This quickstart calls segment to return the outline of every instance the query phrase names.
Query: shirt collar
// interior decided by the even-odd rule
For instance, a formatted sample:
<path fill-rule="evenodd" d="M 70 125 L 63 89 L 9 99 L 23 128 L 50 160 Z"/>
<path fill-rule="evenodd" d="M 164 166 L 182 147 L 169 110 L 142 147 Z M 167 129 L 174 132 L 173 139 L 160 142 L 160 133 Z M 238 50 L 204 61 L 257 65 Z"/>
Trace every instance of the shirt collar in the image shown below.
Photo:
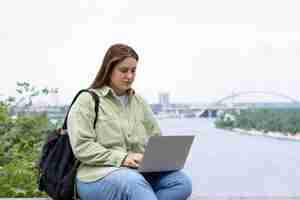
<path fill-rule="evenodd" d="M 108 86 L 104 86 L 100 89 L 100 93 L 104 96 L 108 95 L 110 92 L 112 95 L 116 95 L 115 94 L 112 88 Z M 132 89 L 128 89 L 127 92 L 128 96 L 133 96 L 135 94 L 135 90 L 131 88 Z"/>

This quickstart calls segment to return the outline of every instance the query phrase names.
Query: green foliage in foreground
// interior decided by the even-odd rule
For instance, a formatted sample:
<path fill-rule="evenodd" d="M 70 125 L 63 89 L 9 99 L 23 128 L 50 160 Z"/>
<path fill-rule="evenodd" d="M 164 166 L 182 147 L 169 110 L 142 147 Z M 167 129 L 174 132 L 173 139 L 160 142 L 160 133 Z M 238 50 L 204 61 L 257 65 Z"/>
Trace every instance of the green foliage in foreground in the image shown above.
<path fill-rule="evenodd" d="M 252 110 L 243 110 L 239 113 L 232 112 L 223 114 L 217 119 L 215 123 L 216 127 L 221 128 L 239 128 L 243 129 L 248 130 L 254 129 L 266 133 L 270 131 L 273 132 L 280 132 L 284 134 L 300 134 L 300 109 L 254 109 L 256 110 L 250 109 Z"/>
<path fill-rule="evenodd" d="M 26 82 L 17 82 L 17 88 L 16 90 L 19 95 L 16 97 L 9 97 L 5 100 L 0 101 L 0 197 L 35 197 L 46 196 L 45 194 L 38 191 L 37 186 L 37 176 L 38 174 L 37 165 L 42 144 L 46 135 L 49 129 L 53 129 L 55 125 L 51 124 L 46 115 L 25 115 L 13 118 L 9 115 L 8 108 L 14 108 L 21 104 L 25 108 L 29 108 L 32 104 L 32 99 L 37 96 L 46 95 L 50 93 L 57 93 L 58 89 L 52 89 L 44 88 L 40 89 Z"/>
<path fill-rule="evenodd" d="M 23 197 L 44 196 L 44 194 L 38 191 L 36 181 L 38 172 L 36 166 L 44 135 L 42 133 L 47 131 L 51 125 L 47 117 L 45 116 L 22 116 L 12 120 L 8 115 L 7 108 L 3 103 L 0 107 L 0 197 Z"/>

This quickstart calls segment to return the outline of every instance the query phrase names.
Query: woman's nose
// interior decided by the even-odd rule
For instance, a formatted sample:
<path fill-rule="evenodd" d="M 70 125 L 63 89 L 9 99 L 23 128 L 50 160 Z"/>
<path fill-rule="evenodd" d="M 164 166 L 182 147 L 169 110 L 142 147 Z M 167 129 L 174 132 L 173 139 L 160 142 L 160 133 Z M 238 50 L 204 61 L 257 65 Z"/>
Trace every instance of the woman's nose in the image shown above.
<path fill-rule="evenodd" d="M 132 79 L 134 75 L 132 72 L 128 72 L 127 74 L 126 72 L 126 76 L 128 79 Z"/>

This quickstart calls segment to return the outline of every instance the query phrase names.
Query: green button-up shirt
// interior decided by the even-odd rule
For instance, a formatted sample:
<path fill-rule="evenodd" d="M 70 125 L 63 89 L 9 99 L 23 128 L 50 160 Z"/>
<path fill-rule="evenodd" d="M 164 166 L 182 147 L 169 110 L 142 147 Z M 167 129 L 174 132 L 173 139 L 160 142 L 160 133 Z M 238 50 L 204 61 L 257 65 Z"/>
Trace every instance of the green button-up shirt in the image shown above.
<path fill-rule="evenodd" d="M 91 95 L 87 93 L 82 93 L 71 108 L 67 122 L 70 141 L 75 157 L 82 162 L 78 169 L 77 176 L 81 181 L 88 182 L 102 178 L 109 173 L 120 168 L 123 160 L 129 152 L 144 153 L 146 143 L 149 137 L 153 135 L 161 135 L 160 129 L 148 104 L 138 95 L 133 92 L 129 93 L 128 104 L 124 107 L 116 97 L 112 89 L 106 86 L 99 89 L 93 89 L 98 95 L 100 100 L 97 124 L 94 130 L 93 123 L 95 117 L 94 102 Z"/>

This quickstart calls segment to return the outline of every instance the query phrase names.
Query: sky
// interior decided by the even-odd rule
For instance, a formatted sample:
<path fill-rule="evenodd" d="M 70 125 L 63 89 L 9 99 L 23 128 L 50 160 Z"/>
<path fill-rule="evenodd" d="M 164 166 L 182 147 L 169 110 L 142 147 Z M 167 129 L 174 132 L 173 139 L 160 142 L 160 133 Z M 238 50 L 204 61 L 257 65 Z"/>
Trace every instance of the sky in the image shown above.
<path fill-rule="evenodd" d="M 60 89 L 57 102 L 63 103 L 68 102 L 77 91 L 90 85 L 100 67 L 103 56 L 110 45 L 117 43 L 124 43 L 133 47 L 140 55 L 134 89 L 152 103 L 158 102 L 158 92 L 170 92 L 171 102 L 212 102 L 234 93 L 249 91 L 264 91 L 280 93 L 291 97 L 300 101 L 299 84 L 300 44 L 299 1 L 285 0 L 212 0 L 208 1 L 200 0 L 191 1 L 167 0 L 135 1 L 124 0 L 120 1 L 112 0 L 54 0 L 50 1 L 40 0 L 0 0 L 0 7 L 0 96 L 14 95 L 17 81 L 27 81 L 34 85 Z M 259 101 L 267 97 L 256 94 L 253 98 Z M 281 96 L 270 96 L 270 100 L 282 100 Z"/>

